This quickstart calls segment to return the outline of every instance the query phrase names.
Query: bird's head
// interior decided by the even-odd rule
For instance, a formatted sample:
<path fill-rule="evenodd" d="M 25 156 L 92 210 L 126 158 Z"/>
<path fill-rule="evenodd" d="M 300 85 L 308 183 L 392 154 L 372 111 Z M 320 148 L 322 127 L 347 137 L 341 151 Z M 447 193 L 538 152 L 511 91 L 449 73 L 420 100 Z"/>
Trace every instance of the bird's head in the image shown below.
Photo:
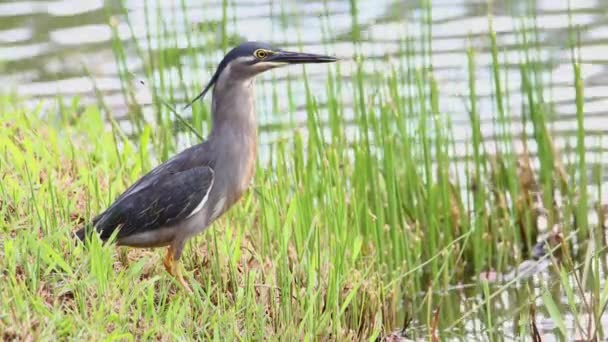
<path fill-rule="evenodd" d="M 256 42 L 245 42 L 229 51 L 222 60 L 209 83 L 201 93 L 186 106 L 187 107 L 204 96 L 212 86 L 225 77 L 237 81 L 250 79 L 258 74 L 271 69 L 292 64 L 319 63 L 337 62 L 337 58 L 329 56 L 308 53 L 287 51 L 275 48 L 266 43 Z"/>

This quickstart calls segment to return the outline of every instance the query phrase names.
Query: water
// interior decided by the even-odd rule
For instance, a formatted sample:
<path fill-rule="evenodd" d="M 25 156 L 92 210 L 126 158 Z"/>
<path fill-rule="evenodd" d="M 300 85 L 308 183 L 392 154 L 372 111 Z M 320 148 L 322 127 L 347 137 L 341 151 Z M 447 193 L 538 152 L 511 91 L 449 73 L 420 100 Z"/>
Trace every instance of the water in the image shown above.
<path fill-rule="evenodd" d="M 222 36 L 222 17 L 227 16 L 226 35 L 243 39 L 275 42 L 281 47 L 333 54 L 344 59 L 341 64 L 345 87 L 349 86 L 348 75 L 354 71 L 353 55 L 356 50 L 365 53 L 364 67 L 369 71 L 379 71 L 395 64 L 404 37 L 421 37 L 424 33 L 425 8 L 416 1 L 359 1 L 354 12 L 350 1 L 277 1 L 251 0 L 230 2 L 225 9 L 221 1 L 183 1 L 187 11 L 182 11 L 182 1 L 150 1 L 146 7 L 143 1 L 126 1 L 131 26 L 127 25 L 120 2 L 115 0 L 69 0 L 37 1 L 5 0 L 0 5 L 0 84 L 27 98 L 30 104 L 60 95 L 67 99 L 78 96 L 83 104 L 96 103 L 95 89 L 100 90 L 104 101 L 125 130 L 132 129 L 126 119 L 127 105 L 112 48 L 113 28 L 128 47 L 126 67 L 136 80 L 144 78 L 146 65 L 138 55 L 134 42 L 144 49 L 171 51 L 178 55 L 180 64 L 189 69 L 181 81 L 176 68 L 169 67 L 163 75 L 175 88 L 175 105 L 183 104 L 195 95 L 191 89 L 203 87 L 223 53 L 217 48 L 209 49 L 207 42 L 218 42 Z M 545 75 L 545 96 L 553 101 L 557 114 L 552 126 L 558 147 L 574 145 L 576 128 L 575 93 L 572 86 L 573 73 L 568 47 L 569 23 L 580 28 L 582 70 L 585 87 L 586 144 L 591 147 L 588 160 L 605 164 L 598 152 L 604 150 L 601 138 L 608 130 L 608 2 L 601 0 L 522 0 L 502 1 L 493 2 L 493 29 L 497 32 L 502 63 L 514 65 L 503 73 L 509 80 L 508 90 L 512 93 L 506 112 L 516 119 L 520 114 L 520 74 L 516 64 L 520 57 L 518 28 L 531 22 L 519 18 L 532 9 L 537 15 L 538 38 L 542 46 L 540 59 L 547 61 Z M 478 69 L 476 73 L 482 129 L 487 136 L 494 136 L 491 64 L 487 3 L 481 0 L 434 0 L 432 4 L 432 40 L 434 74 L 440 88 L 442 113 L 450 115 L 455 128 L 456 151 L 466 151 L 470 132 L 466 107 L 468 92 L 466 46 L 475 46 Z M 302 73 L 302 68 L 288 68 L 264 75 L 258 82 L 258 107 L 262 147 L 291 135 L 291 130 L 279 128 L 305 125 L 303 84 L 291 83 L 296 110 L 289 114 L 285 81 Z M 517 321 L 509 322 L 512 312 L 530 297 L 520 295 L 517 285 L 491 304 L 505 316 L 500 333 L 507 337 L 515 335 Z M 447 302 L 468 307 L 480 301 L 479 293 L 455 290 L 450 292 Z M 306 66 L 312 87 L 323 89 L 326 66 Z M 518 265 L 537 282 L 545 276 L 546 263 Z M 557 327 L 543 313 L 537 312 L 537 324 L 548 340 Z M 145 107 L 145 114 L 151 116 L 149 89 L 134 85 L 136 100 Z M 465 325 L 473 331 L 483 325 L 482 316 L 471 316 Z M 415 48 L 412 65 L 420 67 L 425 64 L 424 56 Z M 201 50 L 194 54 L 187 51 L 191 44 Z M 323 91 L 314 94 L 323 103 Z M 541 287 L 534 287 L 534 295 L 540 293 Z M 572 320 L 566 323 L 571 330 L 574 325 Z M 352 43 L 354 37 L 360 42 L 357 46 Z M 349 91 L 344 91 L 347 106 Z M 153 76 L 157 81 L 160 77 L 157 71 Z M 184 94 L 184 84 L 191 90 Z"/>
<path fill-rule="evenodd" d="M 156 6 L 148 5 L 147 11 L 142 1 L 126 1 L 132 27 L 126 24 L 118 1 L 60 1 L 7 1 L 0 6 L 0 82 L 16 89 L 19 94 L 35 99 L 52 97 L 58 94 L 81 97 L 84 104 L 96 102 L 94 87 L 103 93 L 105 102 L 116 118 L 124 117 L 127 107 L 111 46 L 113 24 L 121 38 L 128 42 L 135 39 L 143 50 L 150 46 L 155 50 L 174 49 L 182 65 L 193 66 L 193 71 L 183 75 L 183 83 L 193 89 L 205 85 L 222 53 L 196 40 L 215 41 L 220 39 L 222 11 L 221 2 L 185 1 L 185 13 L 180 1 L 164 1 L 160 9 L 165 26 L 160 23 Z M 349 1 L 283 3 L 253 0 L 229 6 L 225 11 L 229 21 L 226 27 L 228 37 L 277 42 L 281 47 L 298 49 L 300 43 L 306 50 L 331 53 L 344 58 L 341 69 L 346 75 L 354 69 L 352 36 L 357 36 L 361 42 L 358 50 L 366 54 L 365 66 L 369 71 L 387 67 L 386 56 L 398 57 L 404 36 L 420 37 L 426 27 L 420 24 L 427 9 L 415 6 L 417 2 L 360 1 L 357 5 L 355 26 Z M 475 46 L 477 53 L 477 85 L 483 132 L 491 136 L 495 133 L 492 116 L 495 111 L 492 99 L 491 59 L 488 35 L 489 30 L 486 1 L 433 1 L 432 14 L 432 41 L 434 75 L 440 87 L 442 112 L 448 114 L 457 127 L 455 137 L 457 144 L 464 145 L 469 137 L 468 116 L 465 105 L 468 92 L 465 46 Z M 546 74 L 546 97 L 554 99 L 558 116 L 553 125 L 554 132 L 563 137 L 557 144 L 566 144 L 574 139 L 575 111 L 569 50 L 565 46 L 568 36 L 568 1 L 543 0 L 536 3 L 536 24 L 543 47 L 541 57 L 553 64 Z M 608 130 L 606 73 L 608 28 L 604 13 L 608 7 L 599 0 L 570 0 L 572 25 L 581 25 L 583 72 L 585 81 L 586 109 L 589 146 L 599 146 L 598 137 Z M 301 68 L 291 68 L 264 75 L 258 87 L 262 145 L 284 137 L 280 131 L 264 130 L 265 126 L 303 123 L 307 115 L 300 106 L 304 101 L 303 96 L 296 96 L 296 111 L 288 115 L 287 87 L 283 87 L 287 75 L 298 76 Z M 514 63 L 521 57 L 519 36 L 515 31 L 524 24 L 506 13 L 529 13 L 530 0 L 522 1 L 496 1 L 493 6 L 493 27 L 498 36 L 503 62 Z M 516 119 L 520 112 L 520 72 L 514 66 L 503 77 L 509 78 L 512 97 L 506 110 Z M 126 66 L 136 79 L 144 78 L 143 63 L 134 50 L 130 48 Z M 174 67 L 164 72 L 176 89 L 175 100 L 184 103 L 195 93 L 183 94 L 177 71 Z M 307 70 L 313 86 L 323 86 L 325 66 L 308 66 Z M 144 86 L 136 90 L 138 102 L 145 105 L 152 101 Z M 187 51 L 189 36 L 196 35 L 193 44 L 202 50 L 193 57 Z M 425 60 L 418 51 L 414 58 L 414 66 L 424 66 Z M 294 93 L 302 95 L 303 85 L 296 82 Z M 175 46 L 162 46 L 168 36 Z M 279 105 L 272 110 L 272 94 Z M 267 83 L 272 80 L 280 85 L 276 88 Z M 319 101 L 323 101 L 323 92 L 318 92 Z"/>

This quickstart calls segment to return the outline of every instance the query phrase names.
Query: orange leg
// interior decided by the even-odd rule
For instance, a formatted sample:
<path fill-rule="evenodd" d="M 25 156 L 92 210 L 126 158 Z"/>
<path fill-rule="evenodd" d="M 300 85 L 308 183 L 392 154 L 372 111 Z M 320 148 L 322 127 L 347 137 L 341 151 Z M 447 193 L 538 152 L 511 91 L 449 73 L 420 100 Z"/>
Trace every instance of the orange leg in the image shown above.
<path fill-rule="evenodd" d="M 181 270 L 179 266 L 179 261 L 176 261 L 174 257 L 175 253 L 171 245 L 167 250 L 166 254 L 163 260 L 163 263 L 168 273 L 175 277 L 188 293 L 192 294 L 192 291 L 183 277 Z"/>

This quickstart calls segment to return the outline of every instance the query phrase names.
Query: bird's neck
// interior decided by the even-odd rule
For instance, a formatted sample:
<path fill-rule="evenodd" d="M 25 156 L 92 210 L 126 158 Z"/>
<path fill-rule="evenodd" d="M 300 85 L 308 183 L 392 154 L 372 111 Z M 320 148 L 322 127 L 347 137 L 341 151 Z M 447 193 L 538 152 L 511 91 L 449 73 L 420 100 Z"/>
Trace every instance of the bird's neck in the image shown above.
<path fill-rule="evenodd" d="M 215 189 L 225 197 L 226 201 L 221 203 L 226 206 L 221 208 L 227 208 L 239 198 L 249 186 L 254 173 L 257 153 L 257 129 L 253 85 L 253 80 L 241 81 L 224 81 L 220 79 L 214 88 L 212 104 L 213 120 L 213 127 L 208 141 L 212 149 L 219 152 L 214 155 L 213 163 L 216 170 L 220 170 L 221 174 L 216 174 Z M 220 209 L 213 212 L 221 213 Z"/>
<path fill-rule="evenodd" d="M 255 105 L 255 99 L 253 79 L 235 80 L 227 81 L 220 79 L 215 86 L 213 92 L 212 106 L 213 124 L 211 135 L 214 136 L 221 135 L 246 137 L 255 139 L 257 133 L 257 129 Z"/>

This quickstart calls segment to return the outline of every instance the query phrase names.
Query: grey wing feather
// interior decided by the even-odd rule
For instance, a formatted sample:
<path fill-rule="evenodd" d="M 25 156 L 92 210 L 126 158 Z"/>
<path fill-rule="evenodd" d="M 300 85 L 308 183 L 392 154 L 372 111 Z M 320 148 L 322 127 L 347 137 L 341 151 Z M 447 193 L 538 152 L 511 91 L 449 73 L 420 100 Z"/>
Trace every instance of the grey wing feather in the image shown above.
<path fill-rule="evenodd" d="M 118 198 L 108 209 L 93 220 L 95 228 L 100 234 L 101 240 L 106 240 L 118 229 L 117 238 L 120 238 L 172 225 L 188 217 L 195 209 L 200 210 L 201 204 L 207 197 L 213 185 L 214 173 L 210 166 L 200 166 L 180 171 L 174 171 L 168 168 L 164 172 L 150 173 L 146 182 L 140 182 L 137 191 L 133 191 L 135 185 Z"/>
<path fill-rule="evenodd" d="M 152 184 L 160 177 L 164 175 L 187 170 L 195 167 L 204 166 L 214 167 L 212 160 L 208 158 L 213 154 L 212 147 L 206 142 L 189 147 L 168 160 L 164 163 L 159 165 L 143 176 L 120 195 L 114 203 L 118 202 L 123 198 L 132 194 Z"/>
<path fill-rule="evenodd" d="M 128 188 L 113 202 L 111 206 L 102 213 L 95 217 L 92 221 L 93 226 L 96 226 L 100 220 L 104 217 L 106 213 L 113 210 L 115 205 L 121 201 L 126 197 L 130 196 L 147 187 L 152 186 L 160 179 L 167 175 L 187 170 L 195 167 L 206 166 L 213 168 L 213 163 L 209 158 L 211 154 L 209 143 L 203 142 L 203 143 L 190 147 L 186 149 L 164 163 L 159 165 L 143 176 Z"/>

